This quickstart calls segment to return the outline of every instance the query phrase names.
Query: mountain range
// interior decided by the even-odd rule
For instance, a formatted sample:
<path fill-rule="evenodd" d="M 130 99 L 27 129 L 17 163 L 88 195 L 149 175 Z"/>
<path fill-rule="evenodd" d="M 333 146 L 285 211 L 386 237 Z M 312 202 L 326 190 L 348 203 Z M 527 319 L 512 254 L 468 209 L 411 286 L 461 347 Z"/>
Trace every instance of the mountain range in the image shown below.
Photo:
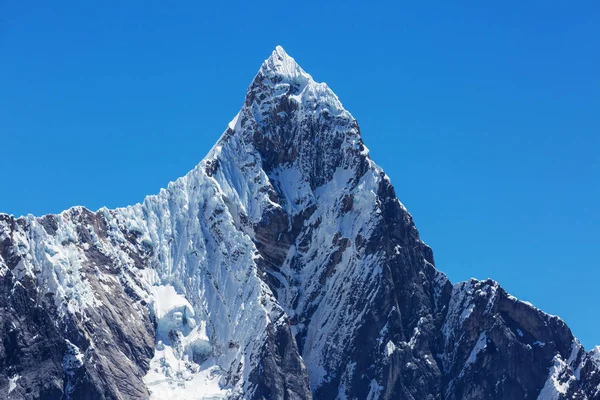
<path fill-rule="evenodd" d="M 370 157 L 362 139 L 359 125 L 326 84 L 316 82 L 279 46 L 263 64 L 247 90 L 244 104 L 210 152 L 193 170 L 135 206 L 94 211 L 77 206 L 56 215 L 19 217 L 0 213 L 0 398 L 13 399 L 402 399 L 600 399 L 600 346 L 587 352 L 562 320 L 510 295 L 494 280 L 452 283 L 435 266 L 432 249 L 422 241 L 410 214 L 398 199 L 388 176 Z"/>

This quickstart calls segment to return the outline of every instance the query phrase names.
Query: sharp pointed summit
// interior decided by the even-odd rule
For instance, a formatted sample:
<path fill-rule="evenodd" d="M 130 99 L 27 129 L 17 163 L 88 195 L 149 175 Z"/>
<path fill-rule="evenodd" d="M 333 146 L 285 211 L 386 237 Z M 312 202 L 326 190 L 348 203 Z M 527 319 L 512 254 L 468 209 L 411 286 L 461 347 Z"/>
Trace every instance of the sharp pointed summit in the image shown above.
<path fill-rule="evenodd" d="M 261 71 L 270 76 L 276 76 L 292 80 L 305 79 L 312 79 L 310 75 L 306 73 L 294 59 L 286 53 L 286 51 L 281 46 L 277 46 L 268 59 L 266 59 L 261 68 Z"/>
<path fill-rule="evenodd" d="M 299 136 L 305 136 L 305 140 L 297 140 L 303 147 L 311 143 L 319 143 L 319 137 L 327 138 L 332 133 L 340 133 L 347 130 L 352 137 L 358 136 L 358 125 L 350 113 L 346 111 L 335 93 L 324 83 L 318 83 L 295 62 L 279 45 L 263 64 L 247 90 L 244 106 L 235 120 L 242 125 L 241 131 L 252 132 L 252 136 L 256 138 L 262 137 L 270 141 L 278 150 Z M 320 129 L 313 129 L 321 123 L 336 124 L 345 128 L 336 130 Z M 250 130 L 242 129 L 249 126 Z"/>

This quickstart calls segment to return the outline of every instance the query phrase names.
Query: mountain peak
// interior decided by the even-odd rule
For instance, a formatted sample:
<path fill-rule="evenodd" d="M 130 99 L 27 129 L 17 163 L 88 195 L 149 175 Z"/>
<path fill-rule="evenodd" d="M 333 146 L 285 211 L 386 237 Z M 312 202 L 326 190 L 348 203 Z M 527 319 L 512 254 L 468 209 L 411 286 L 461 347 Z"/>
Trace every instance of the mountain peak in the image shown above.
<path fill-rule="evenodd" d="M 288 55 L 286 51 L 282 47 L 278 45 L 269 57 L 264 62 L 261 68 L 260 72 L 269 77 L 277 77 L 284 80 L 298 81 L 299 80 L 312 80 L 312 77 L 302 69 L 295 59 Z"/>
<path fill-rule="evenodd" d="M 249 109 L 252 117 L 257 122 L 261 122 L 275 118 L 280 122 L 284 115 L 291 116 L 296 110 L 306 117 L 306 113 L 319 114 L 324 112 L 353 120 L 352 116 L 344 108 L 336 95 L 326 83 L 317 83 L 281 46 L 277 46 L 271 54 L 264 62 L 248 88 L 245 101 L 245 107 Z"/>
<path fill-rule="evenodd" d="M 323 399 L 476 399 L 600 400 L 600 347 L 587 353 L 563 321 L 511 296 L 495 282 L 471 280 L 454 285 L 434 266 L 433 251 L 422 241 L 410 214 L 400 202 L 386 173 L 369 158 L 356 122 L 325 83 L 317 83 L 279 46 L 262 65 L 247 94 L 243 107 L 208 156 L 198 166 L 157 194 L 133 206 L 95 212 L 78 207 L 60 215 L 20 218 L 0 214 L 0 337 L 0 398 L 125 398 L 135 400 L 175 399 Z"/>
<path fill-rule="evenodd" d="M 289 56 L 285 51 L 282 46 L 279 45 L 278 44 L 273 52 L 271 57 L 276 56 L 282 58 L 289 57 Z"/>

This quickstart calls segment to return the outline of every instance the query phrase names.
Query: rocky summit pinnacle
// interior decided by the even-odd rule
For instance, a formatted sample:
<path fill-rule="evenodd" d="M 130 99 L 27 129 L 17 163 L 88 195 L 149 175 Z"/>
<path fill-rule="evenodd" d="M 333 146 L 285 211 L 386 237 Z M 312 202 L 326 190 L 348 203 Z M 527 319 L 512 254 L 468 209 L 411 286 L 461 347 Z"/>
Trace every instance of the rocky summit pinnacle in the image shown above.
<path fill-rule="evenodd" d="M 312 79 L 296 62 L 291 56 L 289 56 L 281 46 L 277 46 L 268 59 L 263 64 L 261 70 L 268 71 L 283 78 L 284 77 L 292 80 L 300 78 L 305 80 Z"/>
<path fill-rule="evenodd" d="M 248 89 L 244 104 L 212 150 L 196 168 L 139 204 L 113 210 L 76 207 L 56 215 L 15 217 L 0 213 L 0 398 L 15 399 L 584 399 L 600 399 L 600 360 L 598 347 L 587 353 L 563 321 L 511 296 L 492 280 L 452 283 L 435 267 L 432 250 L 422 241 L 410 215 L 397 198 L 387 174 L 371 160 L 362 140 L 358 124 L 327 85 L 316 82 L 279 46 L 263 64 Z"/>

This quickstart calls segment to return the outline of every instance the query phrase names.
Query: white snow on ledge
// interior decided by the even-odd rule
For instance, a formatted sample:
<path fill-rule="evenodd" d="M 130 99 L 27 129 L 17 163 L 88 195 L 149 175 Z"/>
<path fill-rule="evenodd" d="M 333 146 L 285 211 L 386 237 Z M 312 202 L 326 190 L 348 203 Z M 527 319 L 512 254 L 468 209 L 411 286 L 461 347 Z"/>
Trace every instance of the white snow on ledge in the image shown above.
<path fill-rule="evenodd" d="M 9 379 L 8 394 L 9 394 L 16 389 L 18 380 L 19 380 L 21 376 L 19 375 L 15 375 Z"/>
<path fill-rule="evenodd" d="M 575 381 L 575 377 L 570 372 L 568 366 L 558 353 L 553 359 L 549 374 L 547 380 L 538 397 L 538 400 L 557 400 L 562 399 L 567 392 L 572 382 Z"/>
<path fill-rule="evenodd" d="M 154 356 L 150 363 L 150 368 L 147 374 L 143 379 L 151 394 L 151 399 L 226 399 L 232 391 L 221 384 L 222 376 L 225 372 L 217 365 L 216 361 L 212 356 L 212 347 L 206 331 L 206 322 L 198 319 L 191 304 L 183 295 L 177 293 L 173 285 L 160 285 L 152 288 L 154 301 L 152 307 L 157 326 L 156 337 L 156 347 Z"/>

